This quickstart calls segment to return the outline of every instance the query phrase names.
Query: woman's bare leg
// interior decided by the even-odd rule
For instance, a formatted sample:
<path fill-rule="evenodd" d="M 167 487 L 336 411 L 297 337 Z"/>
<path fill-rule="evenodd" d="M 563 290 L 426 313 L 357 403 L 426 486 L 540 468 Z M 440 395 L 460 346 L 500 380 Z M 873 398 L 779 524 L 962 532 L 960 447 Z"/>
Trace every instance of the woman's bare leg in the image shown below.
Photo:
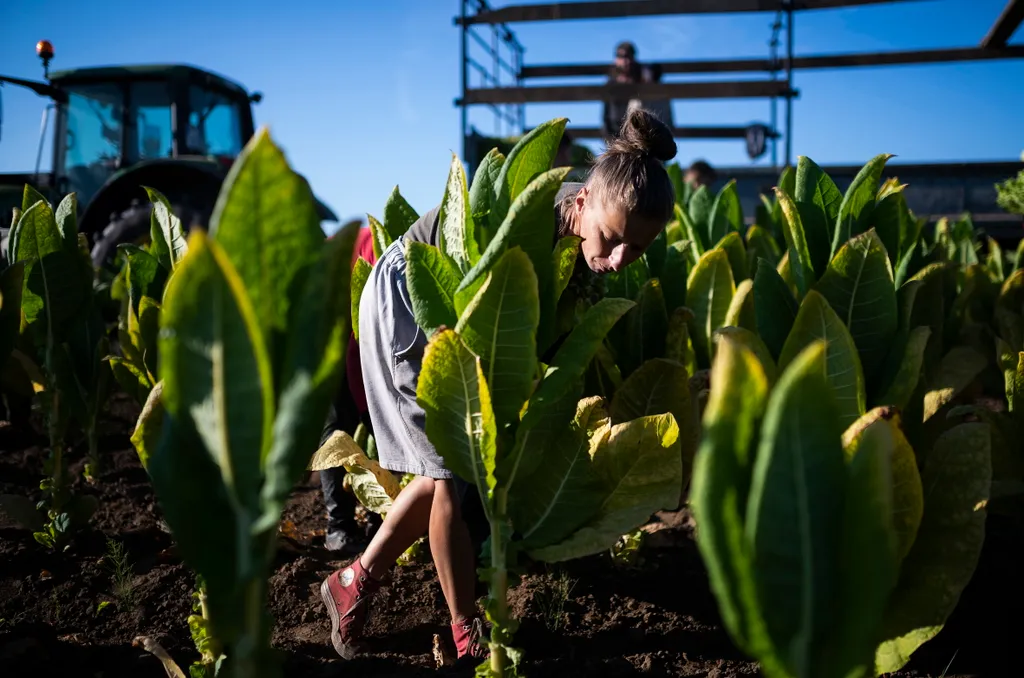
<path fill-rule="evenodd" d="M 453 622 L 472 617 L 476 614 L 474 593 L 475 589 L 474 561 L 469 531 L 461 515 L 459 497 L 454 480 L 436 480 L 432 505 L 429 515 L 429 536 L 431 551 L 441 587 L 448 605 Z"/>
<path fill-rule="evenodd" d="M 397 558 L 411 546 L 415 541 L 426 533 L 431 519 L 431 508 L 435 494 L 435 480 L 427 477 L 415 477 L 400 493 L 393 503 L 391 509 L 364 553 L 359 558 L 361 564 L 374 579 L 382 579 L 396 562 Z"/>

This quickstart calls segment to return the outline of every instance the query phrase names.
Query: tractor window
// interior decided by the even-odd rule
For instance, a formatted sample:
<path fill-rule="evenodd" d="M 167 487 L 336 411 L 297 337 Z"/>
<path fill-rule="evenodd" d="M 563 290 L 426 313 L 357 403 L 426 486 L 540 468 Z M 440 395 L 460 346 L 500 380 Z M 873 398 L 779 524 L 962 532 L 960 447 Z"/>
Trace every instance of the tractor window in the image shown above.
<path fill-rule="evenodd" d="M 241 123 L 237 101 L 219 92 L 207 90 L 194 86 L 190 88 L 190 111 L 186 140 L 190 153 L 235 157 L 241 152 L 242 144 Z"/>
<path fill-rule="evenodd" d="M 65 149 L 65 168 L 73 190 L 78 192 L 80 201 L 85 202 L 97 191 L 115 170 L 121 153 L 124 92 L 118 85 L 103 84 L 78 86 L 70 91 L 67 105 Z"/>
<path fill-rule="evenodd" d="M 132 85 L 130 100 L 135 152 L 137 160 L 171 157 L 173 152 L 172 98 L 165 82 L 139 82 Z"/>

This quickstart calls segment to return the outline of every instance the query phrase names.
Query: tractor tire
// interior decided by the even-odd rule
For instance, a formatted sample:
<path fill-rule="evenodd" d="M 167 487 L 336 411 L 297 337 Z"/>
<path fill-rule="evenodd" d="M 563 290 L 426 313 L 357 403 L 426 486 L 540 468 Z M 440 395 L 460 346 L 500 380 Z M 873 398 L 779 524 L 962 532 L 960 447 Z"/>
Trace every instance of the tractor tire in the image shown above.
<path fill-rule="evenodd" d="M 152 205 L 134 200 L 129 208 L 119 213 L 112 214 L 109 223 L 97 236 L 91 251 L 93 265 L 98 268 L 115 264 L 118 245 L 125 243 L 134 243 L 150 234 Z M 194 223 L 207 224 L 209 212 L 200 212 L 181 205 L 171 204 L 172 211 L 181 221 L 186 234 Z"/>

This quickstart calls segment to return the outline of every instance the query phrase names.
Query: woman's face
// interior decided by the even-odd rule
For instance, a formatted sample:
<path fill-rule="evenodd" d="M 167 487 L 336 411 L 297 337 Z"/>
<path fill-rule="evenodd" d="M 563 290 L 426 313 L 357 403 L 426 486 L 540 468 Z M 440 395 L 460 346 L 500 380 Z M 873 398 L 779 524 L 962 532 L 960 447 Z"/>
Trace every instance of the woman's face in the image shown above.
<path fill-rule="evenodd" d="M 598 275 L 623 269 L 642 255 L 664 226 L 656 220 L 628 214 L 622 209 L 608 205 L 602 200 L 598 199 L 584 186 L 577 195 L 574 204 L 575 218 L 573 226 L 573 233 L 582 238 L 581 251 L 589 268 Z"/>

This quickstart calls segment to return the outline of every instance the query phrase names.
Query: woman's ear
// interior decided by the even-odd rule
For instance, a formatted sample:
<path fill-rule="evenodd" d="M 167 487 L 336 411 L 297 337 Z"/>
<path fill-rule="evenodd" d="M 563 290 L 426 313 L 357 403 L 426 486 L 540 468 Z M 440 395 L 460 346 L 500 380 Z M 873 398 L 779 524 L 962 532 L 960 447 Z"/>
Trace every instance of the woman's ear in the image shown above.
<path fill-rule="evenodd" d="M 587 198 L 589 194 L 588 188 L 584 186 L 577 194 L 574 203 L 575 211 L 578 216 L 581 213 L 584 206 Z"/>

